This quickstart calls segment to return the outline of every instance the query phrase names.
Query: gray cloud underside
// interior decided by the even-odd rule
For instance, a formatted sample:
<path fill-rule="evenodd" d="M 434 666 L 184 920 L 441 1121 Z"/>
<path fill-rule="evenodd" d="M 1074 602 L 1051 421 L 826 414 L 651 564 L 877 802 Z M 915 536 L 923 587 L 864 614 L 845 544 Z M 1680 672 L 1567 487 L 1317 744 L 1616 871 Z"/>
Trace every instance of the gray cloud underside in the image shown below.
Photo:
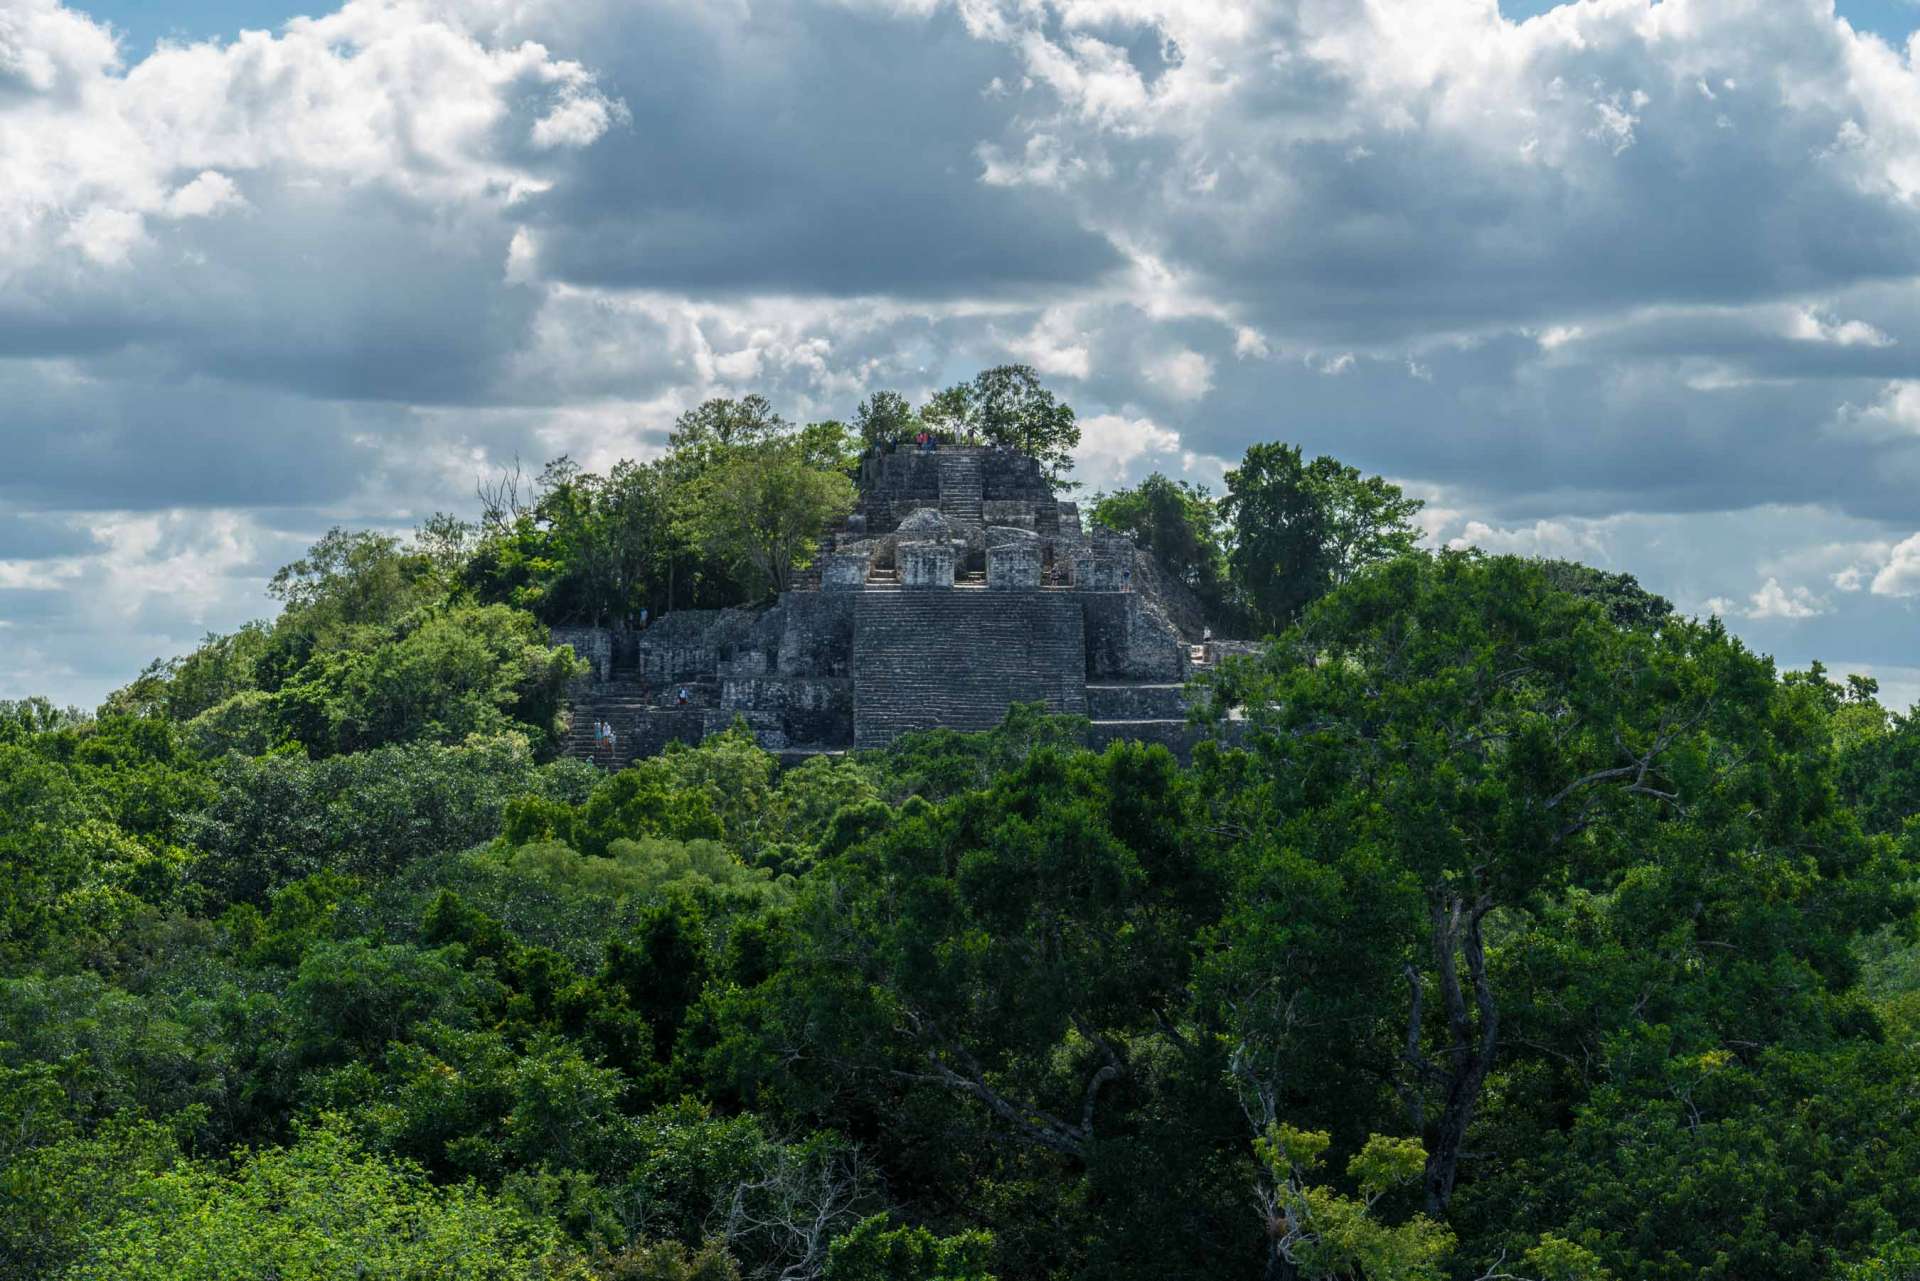
<path fill-rule="evenodd" d="M 1285 437 L 1391 475 L 1434 496 L 1435 534 L 1622 564 L 1696 608 L 1716 607 L 1783 656 L 1913 668 L 1914 598 L 1869 588 L 1920 517 L 1920 79 L 1902 55 L 1845 31 L 1821 0 L 1574 4 L 1518 29 L 1471 0 L 1102 0 L 787 0 L 750 6 L 424 0 L 410 7 L 364 5 L 226 46 L 176 47 L 118 68 L 95 25 L 48 0 L 18 0 L 20 19 L 0 43 L 0 407 L 0 696 L 42 687 L 92 698 L 151 655 L 259 611 L 263 570 L 334 518 L 398 524 L 464 504 L 488 467 L 568 451 L 593 463 L 658 449 L 673 413 L 707 395 L 764 389 L 797 415 L 843 414 L 878 385 L 920 393 L 991 362 L 1031 360 L 1083 411 L 1102 483 L 1162 466 L 1210 480 L 1252 440 Z"/>

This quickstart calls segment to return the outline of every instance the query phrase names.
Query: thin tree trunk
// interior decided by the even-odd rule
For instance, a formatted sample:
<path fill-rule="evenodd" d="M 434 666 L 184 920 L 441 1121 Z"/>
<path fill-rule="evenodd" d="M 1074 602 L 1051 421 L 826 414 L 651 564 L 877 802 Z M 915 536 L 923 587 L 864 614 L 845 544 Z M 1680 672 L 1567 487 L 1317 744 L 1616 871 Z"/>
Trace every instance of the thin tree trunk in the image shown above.
<path fill-rule="evenodd" d="M 1444 1099 L 1426 1166 L 1424 1182 L 1426 1211 L 1437 1218 L 1443 1215 L 1454 1191 L 1462 1149 L 1482 1090 L 1497 1054 L 1499 1014 L 1486 970 L 1482 922 L 1491 905 L 1483 898 L 1469 904 L 1456 897 L 1436 898 L 1432 907 L 1434 953 L 1449 1026 L 1447 1065 L 1443 1073 Z M 1471 1015 L 1457 965 L 1464 958 L 1474 1007 Z"/>

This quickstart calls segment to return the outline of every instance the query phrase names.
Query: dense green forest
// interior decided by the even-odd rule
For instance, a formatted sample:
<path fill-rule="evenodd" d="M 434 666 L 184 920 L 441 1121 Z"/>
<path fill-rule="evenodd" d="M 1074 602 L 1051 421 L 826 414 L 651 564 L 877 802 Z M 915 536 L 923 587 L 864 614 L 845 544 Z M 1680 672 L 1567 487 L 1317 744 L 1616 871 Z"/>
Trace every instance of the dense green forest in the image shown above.
<path fill-rule="evenodd" d="M 1019 707 L 991 734 L 914 734 L 887 751 L 780 766 L 741 729 L 610 774 L 553 752 L 574 656 L 548 644 L 544 625 L 763 598 L 805 564 L 822 523 L 846 509 L 860 449 L 927 430 L 1019 444 L 1064 474 L 1073 416 L 1019 369 L 990 371 L 918 408 L 882 392 L 842 423 L 788 424 L 759 398 L 710 403 L 683 417 L 664 459 L 593 476 L 565 462 L 487 486 L 478 523 L 436 517 L 410 539 L 336 530 L 273 580 L 279 615 L 150 668 L 91 715 L 32 699 L 0 705 L 0 1275 L 81 1279 L 568 1278 L 631 1281 L 1014 1281 L 1018 1279 L 1872 1279 L 1920 1278 L 1920 955 L 1913 934 L 1920 825 L 1920 715 L 1881 708 L 1871 681 L 1778 671 L 1714 622 L 1687 619 L 1621 573 L 1416 547 L 1413 503 L 1384 481 L 1283 445 L 1256 445 L 1217 496 L 1163 477 L 1088 502 L 1091 517 L 1153 549 L 1220 626 L 1270 641 L 1205 678 L 1202 716 L 1234 719 L 1236 747 L 1082 749 L 1076 724 Z"/>

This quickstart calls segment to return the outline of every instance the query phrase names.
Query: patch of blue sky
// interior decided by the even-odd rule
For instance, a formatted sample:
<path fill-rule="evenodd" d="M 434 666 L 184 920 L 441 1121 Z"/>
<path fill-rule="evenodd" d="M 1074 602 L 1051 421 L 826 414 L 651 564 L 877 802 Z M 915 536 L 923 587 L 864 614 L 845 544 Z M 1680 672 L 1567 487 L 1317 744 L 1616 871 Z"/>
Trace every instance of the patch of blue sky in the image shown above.
<path fill-rule="evenodd" d="M 87 0 L 69 5 L 109 24 L 120 34 L 123 54 L 129 63 L 142 59 L 164 38 L 183 40 L 230 39 L 243 30 L 276 30 L 292 17 L 329 11 L 340 6 L 336 3 L 293 0 Z"/>
<path fill-rule="evenodd" d="M 162 38 L 188 39 L 231 38 L 244 29 L 275 29 L 294 16 L 330 10 L 338 5 L 299 0 L 90 0 L 73 6 L 110 22 L 121 33 L 128 60 L 139 60 Z M 1920 0 L 1836 0 L 1837 11 L 1859 30 L 1873 32 L 1898 47 L 1920 24 Z M 1502 13 L 1518 21 L 1552 9 L 1564 0 L 1499 0 Z"/>
<path fill-rule="evenodd" d="M 1912 32 L 1920 26 L 1920 0 L 1836 0 L 1836 10 L 1857 30 L 1874 33 L 1896 47 L 1903 46 Z M 1511 20 L 1522 20 L 1558 7 L 1565 0 L 1499 0 L 1500 11 Z"/>

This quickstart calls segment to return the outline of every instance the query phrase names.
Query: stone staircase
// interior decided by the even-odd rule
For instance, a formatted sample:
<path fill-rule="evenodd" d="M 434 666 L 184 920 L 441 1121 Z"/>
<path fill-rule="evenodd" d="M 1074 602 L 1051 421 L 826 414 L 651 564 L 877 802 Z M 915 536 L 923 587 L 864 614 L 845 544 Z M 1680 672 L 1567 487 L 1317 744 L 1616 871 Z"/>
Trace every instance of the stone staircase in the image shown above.
<path fill-rule="evenodd" d="M 1041 701 L 1056 712 L 1082 714 L 1086 707 L 1084 623 L 1076 600 L 1042 592 L 935 592 L 864 592 L 857 598 L 854 635 L 855 747 L 863 749 L 884 747 L 903 732 L 938 727 L 979 731 L 999 725 L 1011 702 Z"/>
<path fill-rule="evenodd" d="M 569 730 L 563 742 L 563 753 L 576 758 L 619 767 L 631 761 L 635 743 L 645 737 L 640 728 L 648 717 L 651 704 L 648 692 L 638 681 L 615 680 L 593 686 L 590 693 L 572 703 Z M 594 741 L 594 727 L 599 721 L 613 725 L 616 737 L 612 757 Z"/>
<path fill-rule="evenodd" d="M 981 453 L 975 449 L 959 449 L 939 455 L 940 508 L 943 514 L 956 521 L 978 524 L 983 522 L 983 500 L 984 488 Z"/>
<path fill-rule="evenodd" d="M 711 679 L 673 683 L 663 687 L 644 685 L 636 680 L 619 678 L 592 685 L 571 703 L 569 728 L 561 743 L 565 755 L 616 769 L 625 767 L 638 757 L 658 752 L 668 737 L 683 737 L 701 724 L 702 717 L 718 704 L 718 683 Z M 594 741 L 594 726 L 598 722 L 610 723 L 616 735 L 612 754 Z M 690 696 L 684 709 L 677 704 L 677 693 L 683 682 Z"/>

